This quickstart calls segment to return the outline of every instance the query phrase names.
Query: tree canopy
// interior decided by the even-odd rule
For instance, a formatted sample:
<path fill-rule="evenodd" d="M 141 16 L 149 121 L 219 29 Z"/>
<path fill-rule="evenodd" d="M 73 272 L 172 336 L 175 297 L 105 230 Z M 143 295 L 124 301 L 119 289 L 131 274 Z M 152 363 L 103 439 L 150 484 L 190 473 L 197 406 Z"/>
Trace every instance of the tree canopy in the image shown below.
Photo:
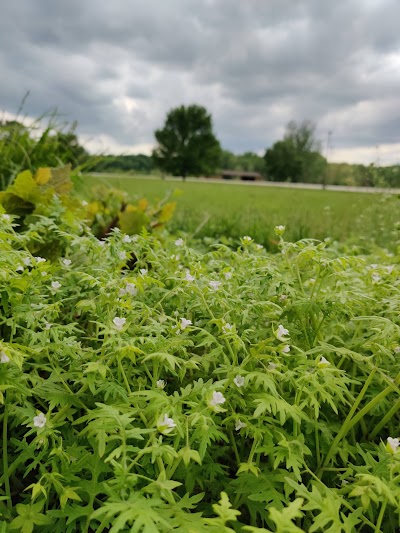
<path fill-rule="evenodd" d="M 155 135 L 158 145 L 153 152 L 153 158 L 155 163 L 160 169 L 173 175 L 185 177 L 189 175 L 195 176 L 213 174 L 219 165 L 221 150 L 220 144 L 213 132 L 211 116 L 203 106 L 191 105 L 187 107 L 181 106 L 169 111 L 163 128 L 155 131 Z"/>
<path fill-rule="evenodd" d="M 292 121 L 287 125 L 284 138 L 274 144 L 271 148 L 267 149 L 264 157 L 267 175 L 272 181 L 310 182 L 312 183 L 321 182 L 321 177 L 325 171 L 327 161 L 320 153 L 320 143 L 315 137 L 315 125 L 309 121 L 304 121 L 300 124 Z"/>

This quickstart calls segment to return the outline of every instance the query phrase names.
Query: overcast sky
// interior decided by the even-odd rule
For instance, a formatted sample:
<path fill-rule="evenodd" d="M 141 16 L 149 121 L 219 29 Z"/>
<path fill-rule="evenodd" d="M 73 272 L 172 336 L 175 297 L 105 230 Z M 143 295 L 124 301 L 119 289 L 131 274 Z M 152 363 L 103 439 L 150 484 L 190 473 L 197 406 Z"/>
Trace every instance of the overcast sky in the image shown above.
<path fill-rule="evenodd" d="M 31 91 L 24 107 L 24 114 L 34 117 L 55 106 L 67 121 L 77 120 L 80 139 L 90 150 L 117 153 L 150 153 L 154 140 L 153 131 L 162 126 L 167 110 L 178 105 L 196 103 L 204 106 L 212 113 L 215 132 L 224 148 L 235 152 L 256 151 L 260 154 L 282 136 L 288 120 L 314 120 L 326 154 L 328 131 L 332 132 L 328 157 L 331 161 L 400 163 L 400 0 L 111 0 L 0 0 L 0 109 L 3 119 L 16 112 L 26 91 Z"/>

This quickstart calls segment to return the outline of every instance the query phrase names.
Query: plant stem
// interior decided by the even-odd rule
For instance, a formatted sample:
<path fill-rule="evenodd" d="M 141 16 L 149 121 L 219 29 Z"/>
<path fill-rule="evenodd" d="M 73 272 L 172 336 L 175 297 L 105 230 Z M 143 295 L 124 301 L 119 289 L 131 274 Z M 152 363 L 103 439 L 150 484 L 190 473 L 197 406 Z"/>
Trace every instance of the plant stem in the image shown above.
<path fill-rule="evenodd" d="M 8 465 L 8 452 L 7 448 L 8 440 L 7 435 L 8 413 L 8 406 L 5 399 L 3 422 L 3 447 L 2 451 L 3 455 L 3 462 L 4 480 L 5 490 L 7 498 L 7 505 L 10 510 L 12 507 L 12 503 L 10 487 Z"/>

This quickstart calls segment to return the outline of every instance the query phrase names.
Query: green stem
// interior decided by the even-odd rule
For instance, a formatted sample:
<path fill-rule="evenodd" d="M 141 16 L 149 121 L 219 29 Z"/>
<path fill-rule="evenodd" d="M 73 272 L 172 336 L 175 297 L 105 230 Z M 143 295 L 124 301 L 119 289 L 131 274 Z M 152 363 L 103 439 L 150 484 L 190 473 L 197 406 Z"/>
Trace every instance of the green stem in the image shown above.
<path fill-rule="evenodd" d="M 8 461 L 8 452 L 7 448 L 8 440 L 7 436 L 8 412 L 8 406 L 5 400 L 4 410 L 3 423 L 3 464 L 4 478 L 5 490 L 7 498 L 7 505 L 10 510 L 12 507 L 12 502 L 11 495 L 9 478 Z"/>
<path fill-rule="evenodd" d="M 387 502 L 386 498 L 382 503 L 380 510 L 380 511 L 376 525 L 374 532 L 374 533 L 378 533 L 381 532 L 381 526 L 386 508 Z"/>
<path fill-rule="evenodd" d="M 395 414 L 400 408 L 400 399 L 398 399 L 391 409 L 390 409 L 380 422 L 376 425 L 374 429 L 371 433 L 369 437 L 369 441 L 373 440 L 380 431 L 386 424 Z"/>
<path fill-rule="evenodd" d="M 352 424 L 352 420 L 353 416 L 357 409 L 374 377 L 377 370 L 373 369 L 365 382 L 363 387 L 358 396 L 353 406 L 349 412 L 340 430 L 336 436 L 328 452 L 322 467 L 326 467 L 336 451 L 337 446 L 340 441 L 344 437 L 354 424 Z M 321 472 L 320 468 L 317 475 Z"/>

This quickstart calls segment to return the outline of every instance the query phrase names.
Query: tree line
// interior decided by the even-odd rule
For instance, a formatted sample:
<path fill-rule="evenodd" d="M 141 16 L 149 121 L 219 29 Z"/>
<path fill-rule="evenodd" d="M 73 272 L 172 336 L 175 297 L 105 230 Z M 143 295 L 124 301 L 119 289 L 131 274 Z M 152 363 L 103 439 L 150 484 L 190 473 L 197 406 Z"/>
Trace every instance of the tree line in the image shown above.
<path fill-rule="evenodd" d="M 159 172 L 163 175 L 181 176 L 184 180 L 187 176 L 215 176 L 222 170 L 250 171 L 259 173 L 266 180 L 275 181 L 367 186 L 400 187 L 400 165 L 385 167 L 328 163 L 322 152 L 321 143 L 316 137 L 314 124 L 307 120 L 299 123 L 292 121 L 287 125 L 283 138 L 267 148 L 263 156 L 250 152 L 236 154 L 223 149 L 214 132 L 211 114 L 203 106 L 192 105 L 177 107 L 169 111 L 161 128 L 155 131 L 156 146 L 151 156 L 143 155 L 107 155 L 91 156 L 79 142 L 76 132 L 77 123 L 62 129 L 52 120 L 45 126 L 39 121 L 29 128 L 17 121 L 0 121 L 0 185 L 2 189 L 21 169 L 28 168 L 33 171 L 40 166 L 56 166 L 69 163 L 75 168 L 101 172 L 131 172 L 147 174 Z"/>

